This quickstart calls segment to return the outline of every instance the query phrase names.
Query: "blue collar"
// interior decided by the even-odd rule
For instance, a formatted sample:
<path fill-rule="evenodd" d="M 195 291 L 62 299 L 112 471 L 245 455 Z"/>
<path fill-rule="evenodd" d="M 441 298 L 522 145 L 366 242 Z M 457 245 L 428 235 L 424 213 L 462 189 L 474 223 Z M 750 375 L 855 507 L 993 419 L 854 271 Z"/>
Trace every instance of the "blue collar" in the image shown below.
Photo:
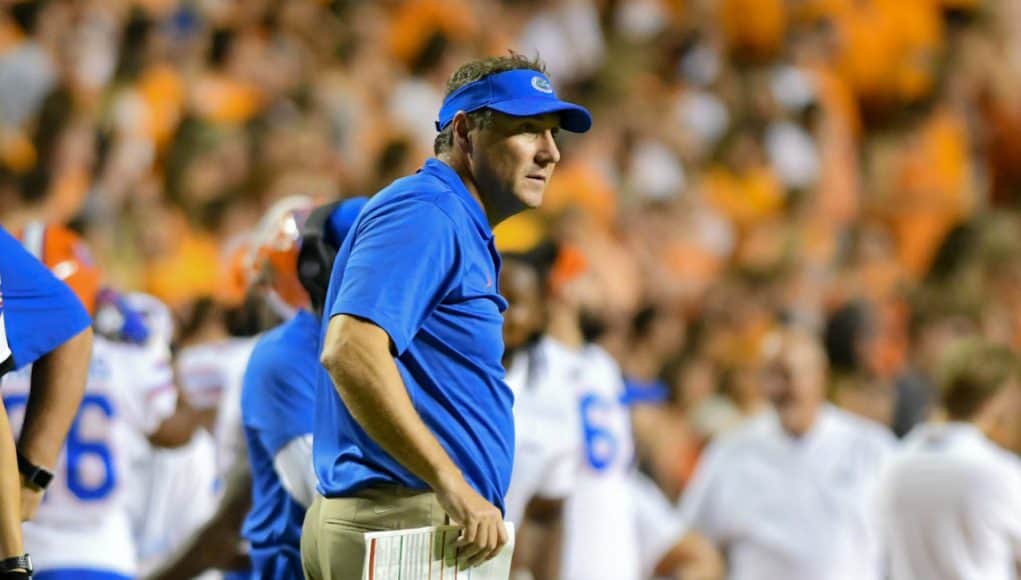
<path fill-rule="evenodd" d="M 454 194 L 460 197 L 469 208 L 469 212 L 480 232 L 486 240 L 492 239 L 493 233 L 485 214 L 481 205 L 471 194 L 458 174 L 447 164 L 436 158 L 429 158 L 418 172 L 434 176 L 447 185 Z"/>

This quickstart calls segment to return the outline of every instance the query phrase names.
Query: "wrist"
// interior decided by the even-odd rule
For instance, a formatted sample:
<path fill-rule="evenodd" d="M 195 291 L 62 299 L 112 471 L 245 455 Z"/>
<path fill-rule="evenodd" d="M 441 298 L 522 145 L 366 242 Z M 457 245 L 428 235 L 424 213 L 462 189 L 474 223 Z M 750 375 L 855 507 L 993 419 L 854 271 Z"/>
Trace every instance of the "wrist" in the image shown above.
<path fill-rule="evenodd" d="M 461 485 L 466 483 L 463 475 L 456 466 L 452 465 L 440 467 L 434 470 L 434 474 L 431 481 L 428 482 L 435 491 L 450 491 Z"/>
<path fill-rule="evenodd" d="M 53 473 L 48 469 L 34 463 L 19 450 L 17 454 L 18 469 L 20 473 L 22 486 L 39 492 L 44 491 L 53 479 Z"/>
<path fill-rule="evenodd" d="M 19 555 L 13 556 L 0 559 L 0 574 L 5 574 L 22 572 L 30 576 L 33 570 L 32 566 L 31 559 L 27 553 Z"/>

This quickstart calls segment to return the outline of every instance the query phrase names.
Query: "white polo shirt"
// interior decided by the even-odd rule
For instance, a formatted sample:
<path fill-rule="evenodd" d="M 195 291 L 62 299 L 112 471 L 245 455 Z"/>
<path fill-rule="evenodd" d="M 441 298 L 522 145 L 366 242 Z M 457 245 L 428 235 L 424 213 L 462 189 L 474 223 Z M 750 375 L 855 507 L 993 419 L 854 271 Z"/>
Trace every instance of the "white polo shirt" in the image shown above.
<path fill-rule="evenodd" d="M 774 411 L 766 412 L 712 445 L 704 456 L 688 489 L 681 500 L 681 516 L 686 524 L 710 538 L 726 553 L 730 580 L 881 580 L 883 566 L 877 519 L 874 508 L 874 492 L 882 469 L 894 448 L 894 439 L 884 427 L 825 404 L 813 429 L 802 438 L 794 439 L 784 431 Z"/>
<path fill-rule="evenodd" d="M 962 423 L 920 425 L 909 434 L 902 451 L 897 454 L 883 476 L 879 496 L 884 534 L 890 550 L 892 579 L 897 580 L 923 580 L 947 578 L 962 580 L 1013 580 L 1021 558 L 1021 460 L 993 444 L 973 425 Z"/>

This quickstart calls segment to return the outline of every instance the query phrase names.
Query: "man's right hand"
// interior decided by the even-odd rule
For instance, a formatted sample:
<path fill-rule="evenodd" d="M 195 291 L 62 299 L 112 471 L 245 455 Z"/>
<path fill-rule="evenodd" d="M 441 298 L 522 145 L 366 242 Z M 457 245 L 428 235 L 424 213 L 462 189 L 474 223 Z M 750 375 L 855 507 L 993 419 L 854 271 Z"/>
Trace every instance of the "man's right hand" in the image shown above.
<path fill-rule="evenodd" d="M 438 501 L 450 517 L 453 523 L 463 528 L 461 536 L 457 541 L 458 553 L 458 563 L 463 569 L 478 565 L 496 556 L 509 539 L 500 510 L 477 493 L 464 479 L 460 474 L 453 474 L 443 480 L 436 491 Z"/>

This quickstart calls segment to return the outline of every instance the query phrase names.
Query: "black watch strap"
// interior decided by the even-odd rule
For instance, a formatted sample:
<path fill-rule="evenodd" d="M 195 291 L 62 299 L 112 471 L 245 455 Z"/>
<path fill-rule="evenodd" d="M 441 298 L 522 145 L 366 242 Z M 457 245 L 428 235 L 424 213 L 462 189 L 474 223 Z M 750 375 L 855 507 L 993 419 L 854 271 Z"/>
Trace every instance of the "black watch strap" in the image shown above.
<path fill-rule="evenodd" d="M 18 467 L 19 471 L 30 484 L 36 487 L 40 490 L 45 490 L 53 478 L 53 473 L 46 469 L 36 465 L 30 461 L 19 452 L 17 454 Z"/>
<path fill-rule="evenodd" d="M 19 569 L 23 569 L 30 575 L 33 571 L 30 555 L 26 553 L 26 554 L 11 557 L 0 560 L 0 573 L 10 572 Z"/>

